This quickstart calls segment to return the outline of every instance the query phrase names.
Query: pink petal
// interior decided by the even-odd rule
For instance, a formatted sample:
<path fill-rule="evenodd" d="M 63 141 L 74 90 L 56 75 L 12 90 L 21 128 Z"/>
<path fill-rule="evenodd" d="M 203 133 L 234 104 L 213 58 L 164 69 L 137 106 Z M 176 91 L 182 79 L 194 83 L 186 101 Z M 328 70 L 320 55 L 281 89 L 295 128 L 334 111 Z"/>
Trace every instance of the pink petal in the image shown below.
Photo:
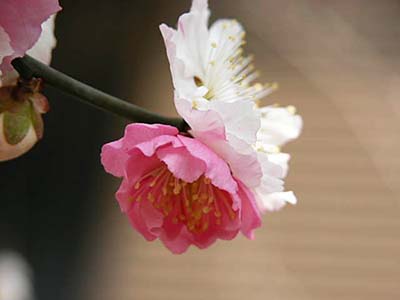
<path fill-rule="evenodd" d="M 170 239 L 164 234 L 159 237 L 164 244 L 172 253 L 177 254 L 181 254 L 185 252 L 192 243 L 192 236 L 188 231 L 185 226 L 182 226 L 179 235 L 178 234 L 174 240 Z"/>
<path fill-rule="evenodd" d="M 241 231 L 244 235 L 250 239 L 254 239 L 254 230 L 261 226 L 261 218 L 259 209 L 258 209 L 255 197 L 252 192 L 248 189 L 241 183 L 239 181 L 239 195 L 242 200 L 241 215 L 241 223 L 242 221 Z"/>
<path fill-rule="evenodd" d="M 127 214 L 129 218 L 129 220 L 132 226 L 133 227 L 140 233 L 141 233 L 146 240 L 151 241 L 155 240 L 157 237 L 157 235 L 153 233 L 149 230 L 145 221 L 146 216 L 142 215 L 142 211 L 140 205 L 140 203 L 135 203 L 133 207 Z"/>
<path fill-rule="evenodd" d="M 2 62 L 4 57 L 5 57 L 12 54 L 13 50 L 11 47 L 10 43 L 10 39 L 7 33 L 1 26 L 0 29 L 0 42 L 1 40 L 0 47 L 0 65 Z M 1 76 L 1 71 L 0 74 Z"/>
<path fill-rule="evenodd" d="M 119 140 L 103 145 L 101 153 L 101 162 L 107 172 L 117 177 L 122 177 L 124 174 L 124 167 L 129 157 L 127 153 L 123 150 L 123 138 L 119 139 Z"/>
<path fill-rule="evenodd" d="M 3 72 L 12 70 L 10 63 L 14 58 L 22 56 L 31 48 L 32 48 L 39 38 L 42 31 L 41 25 L 45 21 L 52 15 L 61 9 L 61 8 L 56 0 L 2 0 L 0 3 L 0 25 L 8 34 L 11 40 L 11 45 L 14 51 L 13 53 L 4 60 L 0 68 Z"/>
<path fill-rule="evenodd" d="M 139 151 L 138 151 L 128 159 L 125 166 L 123 167 L 124 169 L 125 176 L 121 185 L 119 189 L 116 194 L 116 197 L 119 203 L 121 210 L 124 212 L 128 211 L 132 205 L 132 200 L 131 196 L 133 193 L 133 187 L 136 181 L 143 175 L 151 171 L 161 164 L 159 160 L 155 157 L 149 158 L 145 156 Z"/>
<path fill-rule="evenodd" d="M 0 29 L 0 42 L 1 40 L 0 47 L 0 67 L 4 58 L 7 56 L 12 54 L 13 53 L 13 49 L 11 47 L 10 43 L 10 39 L 8 35 L 1 26 Z M 6 73 L 6 75 L 2 74 L 2 72 L 0 69 L 0 87 L 10 85 L 14 83 L 18 75 L 17 74 L 13 74 L 11 77 L 9 73 Z M 12 73 L 17 73 L 15 72 L 10 72 Z"/>
<path fill-rule="evenodd" d="M 148 201 L 142 201 L 138 204 L 140 204 L 141 213 L 146 226 L 148 230 L 148 231 L 157 236 L 159 236 L 161 232 L 161 228 L 163 224 L 164 215 L 153 207 L 151 203 Z"/>
<path fill-rule="evenodd" d="M 151 140 L 156 137 L 164 135 L 169 135 L 174 136 L 178 134 L 178 130 L 174 127 L 166 125 L 156 124 L 152 124 L 134 123 L 127 126 L 125 132 L 125 136 L 124 134 L 125 141 L 124 145 L 128 150 L 140 143 L 146 142 Z"/>
<path fill-rule="evenodd" d="M 182 145 L 178 139 L 174 136 L 163 135 L 155 138 L 149 141 L 141 143 L 137 145 L 136 145 L 134 149 L 138 149 L 145 155 L 149 157 L 153 156 L 156 152 L 158 148 L 171 144 L 175 147 L 181 147 Z"/>
<path fill-rule="evenodd" d="M 233 179 L 229 168 L 225 161 L 224 161 L 205 145 L 195 139 L 189 138 L 182 136 L 177 136 L 180 140 L 185 146 L 191 155 L 201 160 L 206 164 L 207 168 L 205 172 L 206 177 L 207 177 L 212 181 L 213 185 L 230 193 L 235 193 L 237 189 L 237 185 L 234 179 Z"/>
<path fill-rule="evenodd" d="M 176 96 L 175 99 L 175 105 L 179 114 L 183 117 L 190 127 L 190 128 L 194 129 L 193 134 L 196 135 L 206 132 L 212 132 L 216 136 L 222 139 L 225 139 L 225 126 L 223 121 L 220 115 L 216 112 L 211 110 L 203 111 L 192 108 L 192 102 L 186 99 Z"/>
<path fill-rule="evenodd" d="M 193 182 L 196 180 L 205 172 L 206 166 L 203 160 L 200 160 L 194 157 L 187 149 L 183 147 L 177 148 L 168 147 L 164 147 L 157 151 L 157 157 L 167 165 L 169 170 L 173 173 L 175 177 L 183 180 L 187 182 Z"/>
<path fill-rule="evenodd" d="M 243 182 L 246 186 L 255 187 L 259 185 L 263 174 L 256 152 L 251 149 L 240 148 L 241 152 L 236 150 L 230 143 L 223 139 L 210 133 L 199 133 L 195 136 L 209 147 L 225 161 L 227 162 L 230 167 L 232 174 Z"/>
<path fill-rule="evenodd" d="M 119 177 L 123 176 L 125 171 L 124 167 L 127 161 L 129 156 L 128 152 L 136 146 L 137 144 L 150 141 L 156 137 L 166 135 L 168 136 L 175 135 L 179 132 L 175 127 L 157 124 L 153 125 L 135 123 L 129 125 L 126 127 L 124 137 L 116 141 L 106 144 L 102 148 L 101 161 L 107 172 L 108 172 L 115 176 Z M 154 154 L 150 154 L 147 156 L 151 156 Z"/>

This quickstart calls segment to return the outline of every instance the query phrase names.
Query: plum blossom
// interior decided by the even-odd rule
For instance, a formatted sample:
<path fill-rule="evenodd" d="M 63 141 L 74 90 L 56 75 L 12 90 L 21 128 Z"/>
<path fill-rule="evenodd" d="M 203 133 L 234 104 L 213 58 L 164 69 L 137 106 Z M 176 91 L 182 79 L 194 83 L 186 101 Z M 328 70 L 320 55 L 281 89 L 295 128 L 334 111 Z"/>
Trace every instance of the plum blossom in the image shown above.
<path fill-rule="evenodd" d="M 208 29 L 209 10 L 207 0 L 194 0 L 190 12 L 182 15 L 179 19 L 177 30 L 173 29 L 164 24 L 160 26 L 167 50 L 175 91 L 175 102 L 178 112 L 188 123 L 194 131 L 209 131 L 209 122 L 222 122 L 228 139 L 239 139 L 252 144 L 256 141 L 256 134 L 260 124 L 259 116 L 254 110 L 255 101 L 267 95 L 275 89 L 275 84 L 265 85 L 251 83 L 259 76 L 252 63 L 253 56 L 243 56 L 243 49 L 245 34 L 242 26 L 235 20 L 222 19 L 217 21 Z M 206 124 L 197 122 L 193 110 L 209 112 Z"/>
<path fill-rule="evenodd" d="M 1 43 L 3 46 L 3 41 L 11 47 L 12 51 L 3 52 L 3 49 L 0 49 L 0 70 L 3 74 L 12 70 L 11 62 L 14 58 L 23 56 L 24 54 L 36 44 L 42 33 L 42 25 L 49 17 L 57 12 L 61 9 L 57 0 L 2 0 L 0 3 L 0 31 Z M 4 32 L 9 37 L 4 39 Z"/>
<path fill-rule="evenodd" d="M 49 108 L 47 100 L 41 93 L 42 87 L 42 80 L 34 79 L 28 81 L 20 79 L 18 74 L 10 64 L 11 60 L 26 53 L 46 64 L 50 64 L 52 51 L 56 44 L 54 33 L 55 14 L 60 8 L 57 1 L 42 0 L 26 1 L 28 0 L 14 1 L 5 0 L 0 2 L 0 39 L 1 43 L 0 50 L 0 162 L 16 158 L 31 149 L 43 135 L 43 123 L 41 115 L 47 112 Z"/>
<path fill-rule="evenodd" d="M 261 127 L 257 134 L 257 141 L 265 146 L 277 146 L 279 147 L 285 145 L 286 143 L 299 137 L 302 127 L 302 120 L 300 116 L 296 114 L 296 109 L 292 106 L 285 107 L 273 106 L 267 106 L 259 109 L 261 116 Z"/>
<path fill-rule="evenodd" d="M 28 49 L 25 53 L 46 64 L 50 64 L 52 55 L 52 51 L 56 45 L 56 40 L 54 35 L 54 31 L 55 21 L 56 15 L 51 15 L 41 26 L 41 33 L 38 39 L 32 48 Z M 5 66 L 3 62 L 0 69 L 0 86 L 6 86 L 15 85 L 17 81 L 19 76 L 17 72 L 9 65 Z M 9 60 L 11 58 L 6 53 L 10 54 L 10 52 L 6 52 L 0 49 L 0 63 L 4 57 L 4 62 Z M 1 26 L 0 28 L 0 36 L 2 42 L 3 40 L 1 33 Z M 5 40 L 9 39 L 7 35 L 4 36 Z M 2 70 L 6 70 L 2 73 L 1 72 Z M 14 51 L 10 48 L 9 50 Z M 13 52 L 15 56 L 15 52 Z"/>
<path fill-rule="evenodd" d="M 123 212 L 128 216 L 132 226 L 148 240 L 159 239 L 175 254 L 184 253 L 191 244 L 203 249 L 213 244 L 217 239 L 232 240 L 240 231 L 249 238 L 253 239 L 253 230 L 261 225 L 260 215 L 254 196 L 242 182 L 233 176 L 227 163 L 201 142 L 190 137 L 180 135 L 175 127 L 160 125 L 132 124 L 127 126 L 124 137 L 103 146 L 101 158 L 106 171 L 123 180 L 116 196 Z"/>
<path fill-rule="evenodd" d="M 302 118 L 298 115 L 296 115 L 296 109 L 292 106 L 284 107 L 272 106 L 269 106 L 258 109 L 261 116 L 261 126 L 257 134 L 256 148 L 260 160 L 265 159 L 266 155 L 271 163 L 281 166 L 282 173 L 280 178 L 284 179 L 288 172 L 288 165 L 290 158 L 289 154 L 281 152 L 281 147 L 285 145 L 286 143 L 299 137 L 303 125 Z M 287 203 L 296 204 L 297 200 L 293 193 L 294 192 L 285 192 L 263 193 L 262 190 L 259 194 L 260 201 L 259 202 L 261 210 L 275 211 L 280 209 Z"/>
<path fill-rule="evenodd" d="M 184 134 L 169 126 L 136 124 L 128 125 L 123 138 L 102 146 L 102 163 L 108 173 L 123 179 L 116 196 L 122 210 L 128 217 L 133 227 L 149 241 L 159 239 L 174 253 L 183 253 L 191 244 L 204 249 L 219 239 L 230 240 L 240 231 L 249 238 L 254 238 L 254 230 L 260 226 L 262 212 L 279 210 L 287 203 L 295 204 L 297 200 L 293 192 L 285 192 L 284 181 L 287 174 L 289 155 L 278 151 L 285 143 L 299 136 L 302 126 L 302 120 L 292 108 L 258 107 L 259 100 L 276 90 L 276 84 L 264 85 L 252 82 L 258 77 L 252 64 L 252 57 L 243 56 L 244 30 L 236 20 L 219 20 L 208 29 L 209 10 L 207 0 L 194 0 L 190 12 L 180 16 L 177 30 L 164 25 L 160 27 L 166 46 L 175 92 L 175 104 L 178 112 L 190 126 L 189 134 Z"/>
<path fill-rule="evenodd" d="M 193 0 L 190 12 L 184 14 L 179 18 L 177 30 L 162 24 L 160 27 L 166 46 L 175 92 L 175 104 L 178 112 L 190 126 L 192 135 L 210 147 L 229 164 L 233 174 L 251 188 L 262 211 L 280 209 L 286 202 L 296 204 L 296 198 L 292 192 L 284 192 L 284 179 L 287 174 L 289 155 L 278 151 L 283 144 L 299 135 L 302 127 L 302 121 L 300 116 L 291 113 L 286 109 L 268 107 L 258 108 L 259 101 L 277 88 L 277 84 L 261 84 L 255 81 L 259 75 L 252 63 L 254 57 L 243 55 L 245 32 L 239 21 L 226 19 L 218 20 L 208 28 L 209 11 L 207 0 Z"/>

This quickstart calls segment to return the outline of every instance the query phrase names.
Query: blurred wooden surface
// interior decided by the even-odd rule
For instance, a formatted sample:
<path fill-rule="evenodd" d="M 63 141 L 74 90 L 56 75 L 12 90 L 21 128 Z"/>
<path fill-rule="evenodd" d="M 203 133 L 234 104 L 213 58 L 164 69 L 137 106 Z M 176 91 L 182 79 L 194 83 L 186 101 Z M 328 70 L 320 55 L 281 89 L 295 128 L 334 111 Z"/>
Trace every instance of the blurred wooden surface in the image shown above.
<path fill-rule="evenodd" d="M 293 157 L 287 187 L 295 191 L 299 199 L 298 205 L 264 217 L 264 226 L 258 231 L 256 241 L 249 241 L 241 237 L 231 242 L 220 242 L 206 251 L 192 249 L 185 255 L 173 256 L 159 243 L 147 243 L 129 227 L 127 220 L 120 213 L 112 197 L 118 183 L 105 187 L 101 196 L 106 204 L 103 218 L 95 222 L 83 261 L 82 274 L 82 299 L 110 300 L 207 299 L 297 299 L 347 299 L 351 300 L 400 299 L 400 212 L 399 208 L 400 194 L 400 3 L 396 1 L 353 0 L 349 1 L 266 0 L 238 1 L 211 1 L 213 18 L 234 16 L 244 24 L 248 31 L 248 51 L 256 54 L 256 66 L 262 71 L 263 79 L 279 81 L 281 89 L 264 102 L 296 105 L 306 121 L 302 138 L 285 148 Z M 157 32 L 150 32 L 147 41 L 149 55 L 137 71 L 144 78 L 131 89 L 134 97 L 164 100 L 145 104 L 154 109 L 172 111 L 172 103 L 166 103 L 171 95 L 171 82 L 161 40 Z M 162 4 L 155 21 L 174 20 L 186 5 L 185 1 L 179 1 L 179 6 L 162 12 L 167 4 Z"/>

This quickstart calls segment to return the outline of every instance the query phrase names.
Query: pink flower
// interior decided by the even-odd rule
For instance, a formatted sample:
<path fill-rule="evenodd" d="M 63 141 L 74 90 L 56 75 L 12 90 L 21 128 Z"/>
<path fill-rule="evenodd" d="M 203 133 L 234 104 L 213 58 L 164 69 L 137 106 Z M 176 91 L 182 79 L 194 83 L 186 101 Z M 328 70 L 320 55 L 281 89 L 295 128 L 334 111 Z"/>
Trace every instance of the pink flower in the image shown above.
<path fill-rule="evenodd" d="M 40 0 L 1 0 L 0 5 L 0 162 L 16 158 L 30 150 L 43 135 L 43 123 L 41 115 L 50 109 L 46 98 L 41 94 L 42 82 L 34 79 L 28 82 L 23 80 L 18 81 L 19 75 L 12 67 L 10 63 L 14 58 L 22 56 L 26 53 L 46 64 L 50 64 L 52 51 L 56 44 L 54 33 L 55 12 L 60 9 L 58 1 Z"/>
<path fill-rule="evenodd" d="M 133 227 L 149 241 L 159 238 L 173 253 L 183 253 L 191 244 L 204 249 L 214 243 L 216 239 L 231 240 L 240 232 L 249 238 L 253 238 L 253 230 L 261 225 L 260 216 L 253 193 L 239 180 L 232 175 L 228 164 L 217 155 L 208 147 L 196 139 L 180 135 L 176 128 L 163 125 L 130 124 L 126 129 L 124 137 L 114 142 L 104 145 L 102 151 L 102 162 L 107 172 L 124 179 L 116 195 L 122 210 L 127 215 Z"/>
<path fill-rule="evenodd" d="M 12 71 L 11 61 L 15 58 L 23 56 L 26 52 L 34 46 L 40 37 L 42 30 L 42 24 L 52 15 L 61 9 L 57 0 L 2 0 L 0 3 L 0 33 L 1 43 L 7 49 L 0 48 L 0 74 Z M 7 39 L 4 34 L 8 35 Z"/>

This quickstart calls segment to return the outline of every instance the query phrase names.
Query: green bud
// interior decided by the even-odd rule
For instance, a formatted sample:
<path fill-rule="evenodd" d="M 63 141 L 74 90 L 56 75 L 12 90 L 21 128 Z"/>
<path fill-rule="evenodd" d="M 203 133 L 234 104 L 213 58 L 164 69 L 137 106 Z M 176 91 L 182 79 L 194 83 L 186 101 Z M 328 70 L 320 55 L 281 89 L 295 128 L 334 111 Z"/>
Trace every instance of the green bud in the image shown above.
<path fill-rule="evenodd" d="M 40 93 L 41 87 L 41 80 L 37 79 L 33 79 L 29 81 L 24 81 L 20 80 L 16 86 L 6 87 L 0 88 L 0 161 L 10 160 L 20 156 L 30 150 L 43 135 L 43 121 L 41 115 L 48 111 L 48 103 L 46 98 Z"/>

